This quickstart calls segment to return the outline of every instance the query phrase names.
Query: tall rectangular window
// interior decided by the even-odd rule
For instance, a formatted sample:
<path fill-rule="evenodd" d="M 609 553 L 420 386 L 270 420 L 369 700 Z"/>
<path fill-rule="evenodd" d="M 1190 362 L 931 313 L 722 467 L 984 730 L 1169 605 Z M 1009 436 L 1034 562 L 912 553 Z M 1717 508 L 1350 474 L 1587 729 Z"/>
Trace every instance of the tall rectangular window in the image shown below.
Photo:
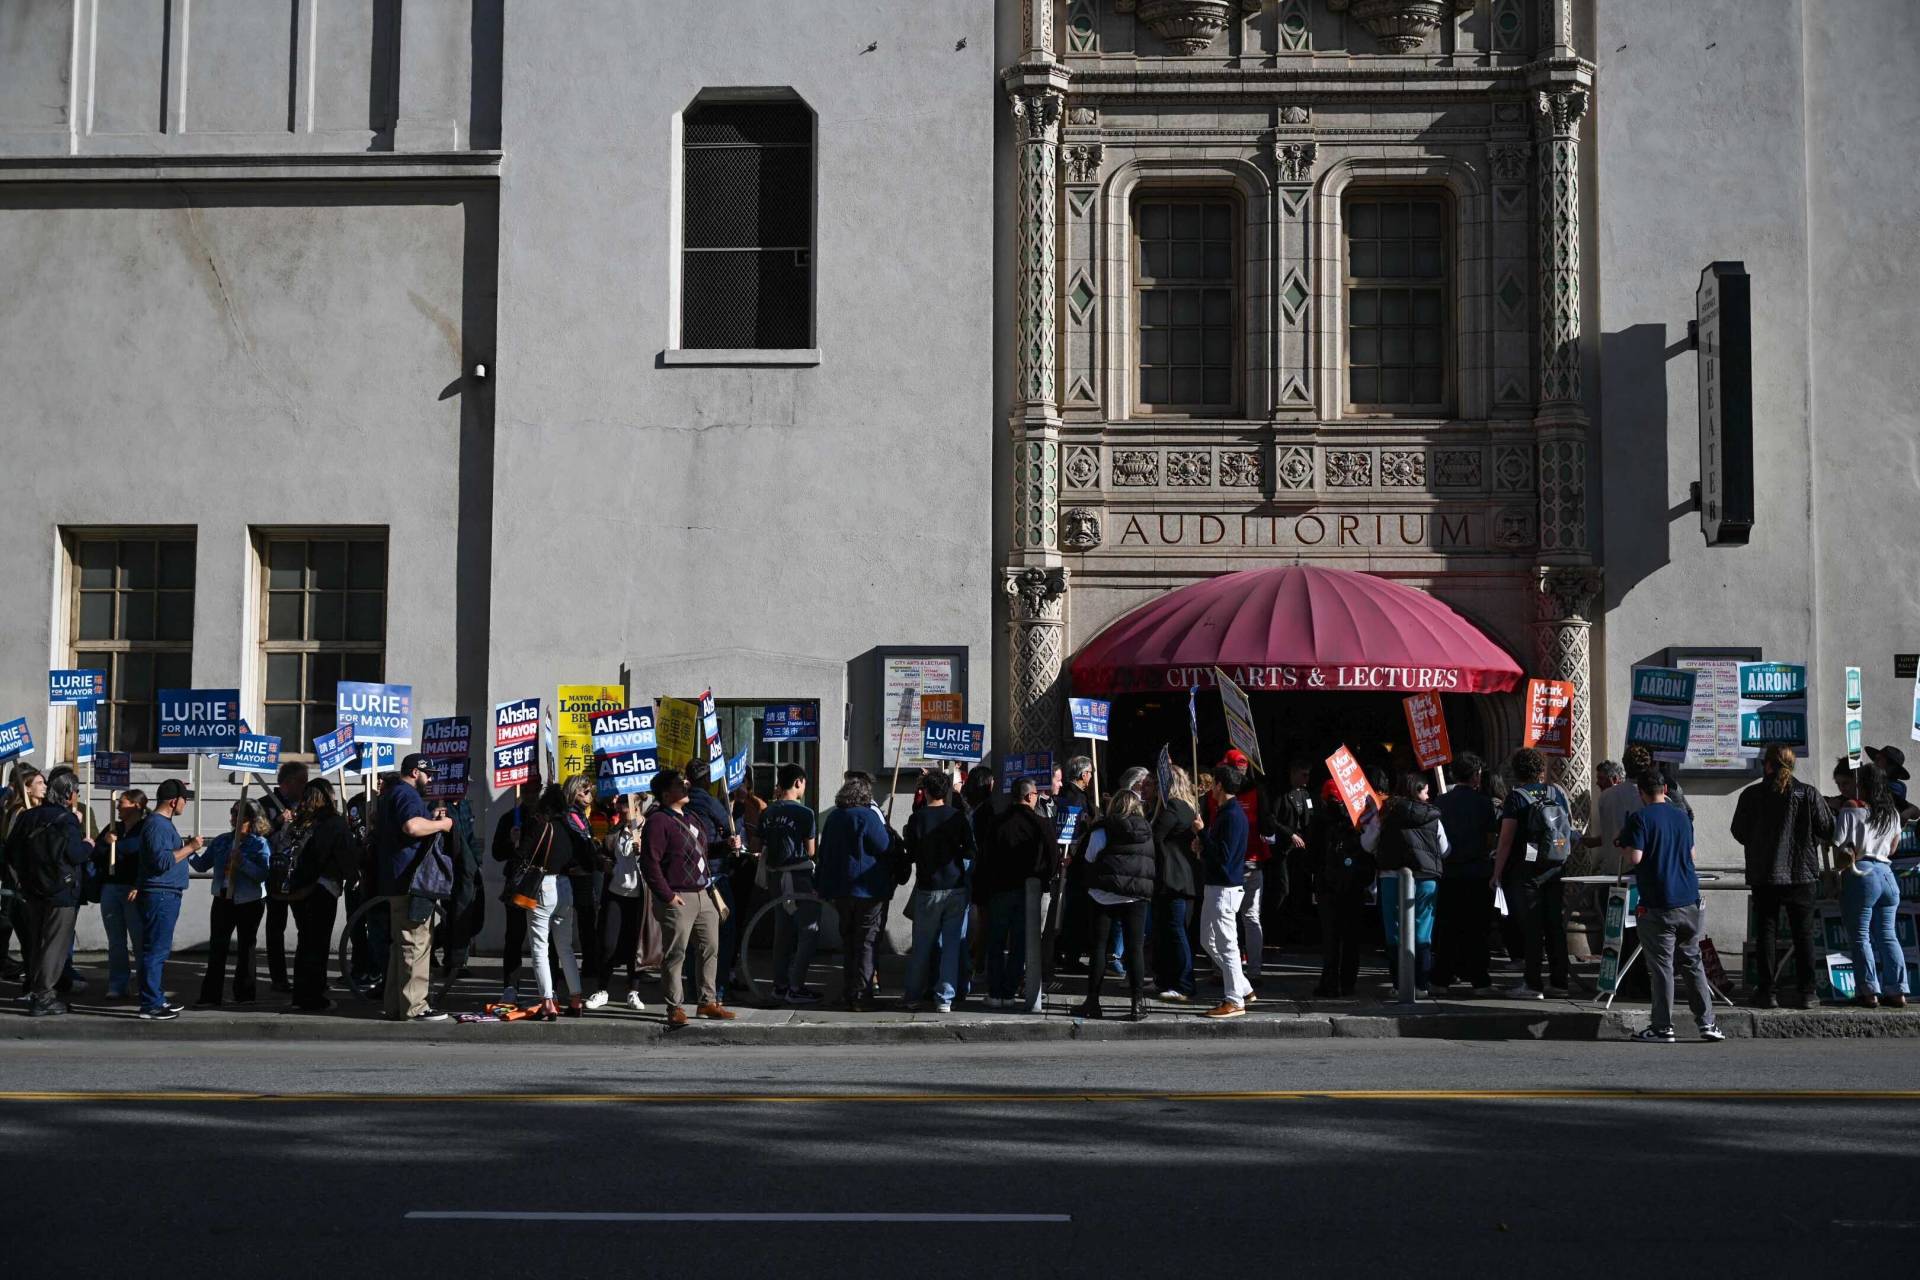
<path fill-rule="evenodd" d="M 383 680 L 386 632 L 387 542 L 384 534 L 356 532 L 350 534 L 268 535 L 262 541 L 264 601 L 264 732 L 281 738 L 283 755 L 310 753 L 312 738 L 336 728 L 336 687 L 340 680 L 378 682 Z"/>
<path fill-rule="evenodd" d="M 1137 377 L 1136 409 L 1144 413 L 1231 414 L 1239 408 L 1241 311 L 1238 288 L 1238 204 L 1229 196 L 1154 195 L 1136 199 L 1133 210 Z"/>
<path fill-rule="evenodd" d="M 1447 301 L 1450 295 L 1445 203 L 1441 197 L 1397 194 L 1350 195 L 1345 202 L 1348 403 L 1356 412 L 1445 413 L 1449 394 Z"/>
<path fill-rule="evenodd" d="M 109 698 L 100 706 L 99 741 L 102 750 L 126 752 L 145 760 L 156 759 L 158 689 L 191 687 L 195 573 L 195 540 L 191 532 L 162 534 L 78 536 L 72 542 L 75 587 L 70 621 L 73 661 L 78 668 L 106 670 Z"/>
<path fill-rule="evenodd" d="M 696 103 L 683 118 L 683 223 L 680 346 L 686 349 L 806 349 L 812 347 L 813 116 L 797 99 L 776 101 Z"/>

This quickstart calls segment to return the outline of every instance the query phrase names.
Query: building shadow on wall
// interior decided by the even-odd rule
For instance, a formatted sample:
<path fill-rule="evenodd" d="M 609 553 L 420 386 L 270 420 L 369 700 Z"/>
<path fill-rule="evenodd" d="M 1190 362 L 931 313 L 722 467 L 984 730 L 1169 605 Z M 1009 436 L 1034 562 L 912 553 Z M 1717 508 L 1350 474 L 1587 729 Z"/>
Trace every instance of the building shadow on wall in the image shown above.
<path fill-rule="evenodd" d="M 1601 425 L 1598 437 L 1601 490 L 1605 607 L 1611 612 L 1637 584 L 1670 562 L 1673 527 L 1694 517 L 1692 498 L 1672 501 L 1673 483 L 1669 465 L 1668 363 L 1691 354 L 1685 336 L 1670 342 L 1666 324 L 1643 324 L 1601 334 Z"/>

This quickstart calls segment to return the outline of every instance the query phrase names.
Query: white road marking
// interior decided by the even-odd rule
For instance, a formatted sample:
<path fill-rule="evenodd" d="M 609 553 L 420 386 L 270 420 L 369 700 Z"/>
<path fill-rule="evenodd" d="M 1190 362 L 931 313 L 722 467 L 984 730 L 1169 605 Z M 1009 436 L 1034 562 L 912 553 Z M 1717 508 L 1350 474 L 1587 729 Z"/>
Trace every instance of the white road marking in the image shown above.
<path fill-rule="evenodd" d="M 1833 1225 L 1843 1228 L 1854 1229 L 1920 1229 L 1920 1221 L 1880 1220 L 1833 1220 Z"/>
<path fill-rule="evenodd" d="M 417 1210 L 406 1213 L 407 1220 L 526 1222 L 633 1223 L 927 1223 L 958 1224 L 1027 1223 L 1071 1223 L 1069 1214 L 975 1213 L 829 1213 L 783 1212 L 756 1213 L 740 1212 L 572 1212 L 455 1210 L 439 1211 Z"/>

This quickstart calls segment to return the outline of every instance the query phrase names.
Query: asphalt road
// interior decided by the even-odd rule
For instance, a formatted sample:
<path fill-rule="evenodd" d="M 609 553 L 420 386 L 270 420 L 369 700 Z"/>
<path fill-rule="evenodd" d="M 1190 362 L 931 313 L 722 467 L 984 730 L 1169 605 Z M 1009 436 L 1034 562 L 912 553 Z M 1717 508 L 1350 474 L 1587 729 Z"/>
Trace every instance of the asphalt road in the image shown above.
<path fill-rule="evenodd" d="M 1233 1268 L 1235 1273 L 1573 1275 L 1834 1272 L 1865 1266 L 1909 1274 L 1920 1238 L 1920 1051 L 1911 1042 L 1762 1042 L 1676 1045 L 1314 1041 L 1230 1045 L 890 1046 L 878 1049 L 546 1049 L 534 1056 L 448 1046 L 0 1044 L 0 1169 L 13 1225 L 0 1249 L 9 1275 L 175 1274 L 589 1276 L 1172 1275 Z"/>

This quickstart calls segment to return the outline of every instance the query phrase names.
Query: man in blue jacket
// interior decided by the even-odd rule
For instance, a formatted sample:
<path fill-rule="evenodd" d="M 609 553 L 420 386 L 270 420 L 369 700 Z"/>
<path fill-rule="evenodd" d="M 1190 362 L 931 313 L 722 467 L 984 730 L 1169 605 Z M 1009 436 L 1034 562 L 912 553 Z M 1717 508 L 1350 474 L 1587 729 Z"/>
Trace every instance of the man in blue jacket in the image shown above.
<path fill-rule="evenodd" d="M 23 936 L 23 949 L 28 966 L 29 1016 L 50 1016 L 69 1012 L 53 988 L 67 965 L 83 891 L 82 869 L 90 862 L 92 850 L 75 811 L 76 785 L 70 772 L 51 779 L 41 805 L 25 813 L 10 831 L 5 854 L 24 901 L 24 917 L 28 927 Z"/>
<path fill-rule="evenodd" d="M 204 845 L 199 835 L 182 841 L 174 821 L 184 810 L 193 793 L 177 779 L 166 779 L 157 787 L 155 809 L 137 833 L 133 854 L 137 861 L 139 879 L 136 899 L 142 924 L 142 950 L 140 962 L 140 1018 L 151 1021 L 170 1020 L 180 1015 L 181 1007 L 167 1002 L 164 987 L 164 967 L 169 957 L 183 894 L 189 882 L 190 870 L 186 860 Z"/>
<path fill-rule="evenodd" d="M 1222 1003 L 1202 1015 L 1218 1019 L 1244 1016 L 1252 988 L 1243 971 L 1240 955 L 1237 921 L 1244 894 L 1249 825 L 1244 807 L 1235 800 L 1246 784 L 1244 772 L 1225 763 L 1214 770 L 1211 797 L 1216 815 L 1206 833 L 1203 849 L 1204 881 L 1201 929 L 1203 944 L 1222 975 L 1224 995 Z"/>

